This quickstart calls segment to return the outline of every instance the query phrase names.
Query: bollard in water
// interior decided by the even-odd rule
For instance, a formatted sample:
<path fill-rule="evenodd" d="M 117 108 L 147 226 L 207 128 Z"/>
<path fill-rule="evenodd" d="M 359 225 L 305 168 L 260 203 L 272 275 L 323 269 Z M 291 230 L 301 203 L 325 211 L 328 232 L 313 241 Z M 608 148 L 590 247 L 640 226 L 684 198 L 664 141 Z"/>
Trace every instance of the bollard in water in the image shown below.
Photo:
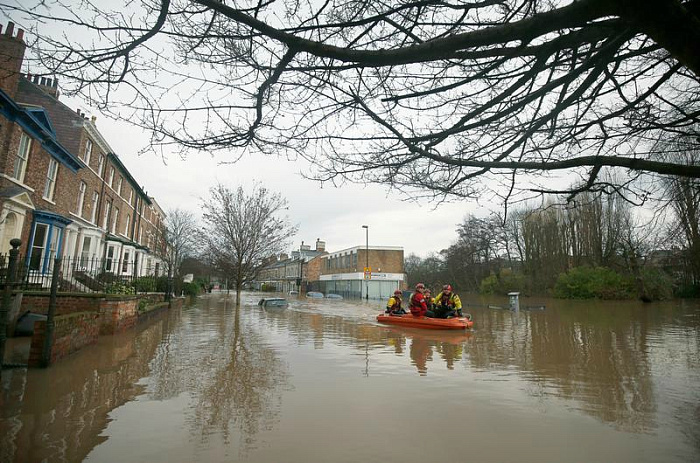
<path fill-rule="evenodd" d="M 519 301 L 519 292 L 510 292 L 512 293 L 508 293 L 510 305 L 510 309 L 516 312 L 518 312 L 520 308 Z"/>

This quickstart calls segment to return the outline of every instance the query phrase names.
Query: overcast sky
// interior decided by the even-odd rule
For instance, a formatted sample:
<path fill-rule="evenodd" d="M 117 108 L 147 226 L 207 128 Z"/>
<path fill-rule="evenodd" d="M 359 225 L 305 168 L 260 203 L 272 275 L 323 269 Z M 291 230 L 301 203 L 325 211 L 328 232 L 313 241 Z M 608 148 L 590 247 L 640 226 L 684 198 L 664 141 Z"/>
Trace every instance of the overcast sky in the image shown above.
<path fill-rule="evenodd" d="M 279 192 L 287 199 L 289 205 L 288 216 L 291 223 L 298 226 L 298 232 L 290 246 L 290 250 L 298 248 L 302 241 L 312 245 L 320 238 L 330 252 L 365 244 L 365 231 L 361 225 L 369 225 L 369 246 L 402 246 L 407 257 L 412 252 L 423 257 L 446 248 L 456 239 L 456 227 L 469 212 L 485 217 L 489 211 L 471 202 L 455 202 L 441 205 L 425 200 L 416 202 L 389 190 L 386 185 L 368 185 L 346 184 L 338 188 L 302 178 L 300 172 L 309 171 L 306 161 L 291 162 L 283 159 L 252 154 L 233 164 L 221 163 L 239 156 L 235 152 L 231 154 L 219 153 L 215 157 L 205 154 L 193 154 L 185 160 L 174 154 L 167 156 L 165 164 L 161 157 L 151 154 L 138 155 L 139 151 L 148 143 L 149 137 L 143 130 L 128 123 L 107 118 L 81 100 L 63 96 L 59 99 L 73 109 L 80 108 L 89 116 L 97 116 L 97 127 L 115 152 L 145 190 L 156 199 L 164 210 L 179 208 L 192 211 L 199 215 L 201 199 L 207 196 L 209 188 L 219 182 L 234 189 L 241 184 L 247 189 L 256 181 L 261 181 L 272 190 Z M 40 26 L 44 32 L 52 27 L 51 23 Z M 0 14 L 5 25 L 8 19 L 4 14 Z M 23 72 L 34 71 L 25 67 Z"/>
<path fill-rule="evenodd" d="M 300 173 L 308 168 L 304 161 L 292 162 L 282 159 L 260 155 L 250 155 L 233 164 L 221 163 L 235 156 L 194 154 L 183 160 L 175 154 L 168 156 L 166 163 L 154 154 L 137 154 L 148 142 L 148 134 L 126 122 L 110 120 L 78 99 L 61 97 L 61 101 L 74 109 L 79 107 L 90 116 L 97 115 L 97 127 L 115 152 L 148 194 L 154 197 L 164 210 L 179 208 L 199 213 L 202 198 L 207 196 L 209 188 L 219 182 L 233 188 L 242 185 L 247 189 L 256 181 L 264 182 L 270 189 L 281 193 L 289 203 L 288 219 L 299 228 L 290 249 L 297 249 L 302 241 L 313 246 L 317 238 L 326 242 L 327 249 L 331 252 L 355 246 L 364 246 L 366 237 L 362 225 L 369 225 L 369 246 L 402 246 L 407 257 L 412 252 L 423 257 L 447 247 L 456 239 L 456 227 L 469 212 L 484 215 L 489 212 L 473 203 L 462 202 L 438 205 L 422 199 L 418 204 L 388 190 L 387 185 L 368 185 L 347 184 L 337 188 L 302 178 Z"/>

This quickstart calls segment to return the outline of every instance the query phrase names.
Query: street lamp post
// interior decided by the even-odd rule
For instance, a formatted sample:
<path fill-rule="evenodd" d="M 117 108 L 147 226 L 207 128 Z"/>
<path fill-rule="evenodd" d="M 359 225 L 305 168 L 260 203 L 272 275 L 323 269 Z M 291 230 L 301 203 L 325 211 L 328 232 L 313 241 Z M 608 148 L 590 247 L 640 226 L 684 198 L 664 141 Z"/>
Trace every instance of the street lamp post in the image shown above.
<path fill-rule="evenodd" d="M 369 264 L 368 243 L 368 225 L 362 225 L 362 228 L 364 228 L 366 232 L 366 259 L 365 272 L 369 272 Z M 365 277 L 366 281 L 366 300 L 370 299 L 369 298 L 369 278 Z"/>

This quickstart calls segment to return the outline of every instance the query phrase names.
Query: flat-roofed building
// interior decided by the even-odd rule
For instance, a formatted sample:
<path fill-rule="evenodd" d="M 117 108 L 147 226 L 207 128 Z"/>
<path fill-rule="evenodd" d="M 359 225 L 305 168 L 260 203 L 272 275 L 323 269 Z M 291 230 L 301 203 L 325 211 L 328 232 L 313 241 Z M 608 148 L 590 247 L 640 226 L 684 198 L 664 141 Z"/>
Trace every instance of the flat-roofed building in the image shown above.
<path fill-rule="evenodd" d="M 332 293 L 341 295 L 346 298 L 358 298 L 381 299 L 390 297 L 396 289 L 405 289 L 407 280 L 404 270 L 404 252 L 402 247 L 390 246 L 357 246 L 321 256 L 319 280 L 313 283 L 314 287 L 325 294 Z"/>

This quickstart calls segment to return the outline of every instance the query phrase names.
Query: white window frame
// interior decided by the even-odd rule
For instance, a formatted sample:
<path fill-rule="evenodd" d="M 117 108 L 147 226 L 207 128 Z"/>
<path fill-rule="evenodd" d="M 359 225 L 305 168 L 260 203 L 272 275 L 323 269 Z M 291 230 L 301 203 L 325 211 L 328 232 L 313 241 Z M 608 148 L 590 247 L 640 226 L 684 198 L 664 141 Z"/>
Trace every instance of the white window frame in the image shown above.
<path fill-rule="evenodd" d="M 29 155 L 31 150 L 32 140 L 25 132 L 21 132 L 20 139 L 15 160 L 13 173 L 13 177 L 21 183 L 23 183 L 25 178 Z"/>
<path fill-rule="evenodd" d="M 122 265 L 121 272 L 122 274 L 126 274 L 129 270 L 129 266 L 130 252 L 129 250 L 124 250 L 123 253 Z"/>
<path fill-rule="evenodd" d="M 46 250 L 49 230 L 50 226 L 45 223 L 36 223 L 33 230 L 31 252 L 29 265 L 29 269 L 33 271 L 41 271 L 43 267 L 45 250 Z M 41 239 L 41 243 L 38 243 L 36 234 L 40 226 L 43 230 L 43 238 Z"/>
<path fill-rule="evenodd" d="M 84 205 L 85 196 L 87 187 L 87 184 L 83 181 L 80 182 L 79 191 L 77 205 L 76 215 L 77 215 L 82 218 L 82 213 Z"/>
<path fill-rule="evenodd" d="M 97 223 L 97 212 L 99 201 L 99 193 L 96 191 L 94 191 L 92 199 L 92 201 L 91 222 L 95 224 Z"/>
<path fill-rule="evenodd" d="M 50 158 L 49 163 L 47 170 L 46 180 L 44 189 L 43 198 L 49 201 L 53 201 L 55 193 L 55 189 L 59 166 L 58 162 L 54 158 Z"/>
<path fill-rule="evenodd" d="M 115 207 L 114 212 L 114 218 L 111 229 L 111 233 L 116 235 L 117 225 L 118 225 L 119 213 L 119 208 Z"/>
<path fill-rule="evenodd" d="M 89 166 L 93 144 L 91 139 L 87 138 L 86 140 L 85 149 L 83 155 L 83 160 L 85 164 Z"/>
<path fill-rule="evenodd" d="M 110 201 L 106 201 L 105 212 L 105 213 L 103 217 L 103 228 L 108 231 L 109 223 L 109 218 L 111 210 L 112 204 Z"/>
<path fill-rule="evenodd" d="M 108 273 L 113 271 L 113 267 L 115 263 L 114 261 L 115 259 L 115 246 L 113 245 L 108 245 L 107 250 L 106 256 L 105 269 Z"/>
<path fill-rule="evenodd" d="M 128 214 L 127 213 L 125 227 L 124 232 L 124 236 L 127 236 L 128 238 L 128 232 L 130 224 L 131 216 Z"/>
<path fill-rule="evenodd" d="M 116 188 L 117 194 L 121 196 L 123 181 L 123 177 L 121 176 L 120 175 L 117 184 L 117 190 Z"/>
<path fill-rule="evenodd" d="M 106 159 L 104 154 L 100 154 L 98 161 L 97 173 L 100 178 L 103 178 L 104 172 L 105 163 L 105 159 Z"/>
<path fill-rule="evenodd" d="M 110 188 L 112 188 L 113 184 L 114 174 L 115 174 L 115 170 L 113 166 L 110 166 L 109 174 L 107 182 Z"/>

